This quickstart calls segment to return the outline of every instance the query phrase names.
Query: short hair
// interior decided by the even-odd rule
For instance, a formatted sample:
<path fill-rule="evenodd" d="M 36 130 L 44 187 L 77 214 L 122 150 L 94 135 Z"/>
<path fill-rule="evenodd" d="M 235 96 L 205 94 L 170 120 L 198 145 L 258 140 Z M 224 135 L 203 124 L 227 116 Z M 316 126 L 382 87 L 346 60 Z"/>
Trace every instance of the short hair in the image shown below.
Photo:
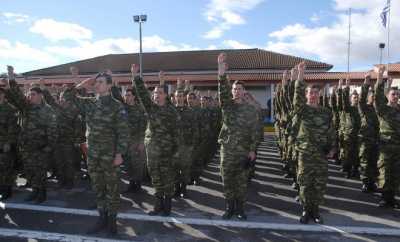
<path fill-rule="evenodd" d="M 321 89 L 319 85 L 315 84 L 311 84 L 307 86 L 306 90 L 315 89 L 321 90 L 319 89 Z"/>
<path fill-rule="evenodd" d="M 233 85 L 241 85 L 244 89 L 245 86 L 243 81 L 237 80 L 235 81 L 234 81 Z"/>
<path fill-rule="evenodd" d="M 164 92 L 164 93 L 168 94 L 168 87 L 165 85 L 157 85 L 154 87 L 154 91 L 156 88 L 162 89 Z"/>
<path fill-rule="evenodd" d="M 399 90 L 398 87 L 392 86 L 394 87 L 390 87 L 388 91 L 388 92 L 391 91 L 398 91 Z"/>
<path fill-rule="evenodd" d="M 135 91 L 134 89 L 130 87 L 131 88 L 127 88 L 125 91 L 125 93 L 129 92 L 133 94 L 132 95 L 136 96 Z"/>
<path fill-rule="evenodd" d="M 31 87 L 29 90 L 29 91 L 33 91 L 39 94 L 42 94 L 43 92 L 41 88 L 36 86 L 35 87 Z"/>
<path fill-rule="evenodd" d="M 108 74 L 103 72 L 101 72 L 97 74 L 95 78 L 96 81 L 97 79 L 102 77 L 106 79 L 106 83 L 108 84 L 112 84 L 112 79 L 111 75 Z"/>
<path fill-rule="evenodd" d="M 193 92 L 189 92 L 187 95 L 187 96 L 196 98 L 197 100 L 197 97 L 195 93 Z"/>
<path fill-rule="evenodd" d="M 355 90 L 354 90 L 351 95 L 357 95 L 358 96 L 359 95 L 357 91 Z"/>

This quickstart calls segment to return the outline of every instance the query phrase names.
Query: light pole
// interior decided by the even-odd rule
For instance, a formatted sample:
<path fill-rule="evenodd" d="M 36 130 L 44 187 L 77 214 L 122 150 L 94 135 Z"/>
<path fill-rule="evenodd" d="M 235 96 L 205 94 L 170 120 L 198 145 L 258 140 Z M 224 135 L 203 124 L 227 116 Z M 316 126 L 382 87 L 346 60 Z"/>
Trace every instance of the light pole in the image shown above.
<path fill-rule="evenodd" d="M 379 64 L 382 64 L 382 60 L 383 50 L 385 47 L 385 43 L 379 43 L 380 55 L 380 59 L 378 60 L 380 60 Z"/>
<path fill-rule="evenodd" d="M 140 46 L 139 59 L 140 73 L 140 77 L 143 78 L 142 59 L 142 29 L 141 24 L 147 20 L 147 15 L 134 15 L 133 18 L 134 22 L 139 23 L 139 32 Z"/>

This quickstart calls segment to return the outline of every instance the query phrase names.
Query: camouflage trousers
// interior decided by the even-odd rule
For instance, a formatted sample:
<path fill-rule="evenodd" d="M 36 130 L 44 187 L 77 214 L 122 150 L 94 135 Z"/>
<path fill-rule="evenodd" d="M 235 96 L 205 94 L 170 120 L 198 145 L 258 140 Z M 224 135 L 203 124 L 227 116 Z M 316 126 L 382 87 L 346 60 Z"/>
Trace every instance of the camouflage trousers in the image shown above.
<path fill-rule="evenodd" d="M 383 191 L 394 192 L 398 192 L 400 184 L 400 145 L 398 144 L 380 143 L 380 151 L 378 163 L 379 174 L 378 181 L 379 187 L 383 189 Z"/>
<path fill-rule="evenodd" d="M 126 162 L 130 179 L 137 182 L 142 182 L 145 173 L 146 165 L 146 153 L 144 149 L 144 144 L 142 143 L 135 143 L 131 145 L 128 152 L 124 159 Z M 140 146 L 143 146 L 143 150 L 140 149 Z"/>
<path fill-rule="evenodd" d="M 342 166 L 344 171 L 350 171 L 353 169 L 358 169 L 358 168 L 360 164 L 359 158 L 358 143 L 358 138 L 357 136 L 353 136 L 347 137 L 345 136 L 343 140 L 343 158 L 342 162 L 343 162 Z"/>
<path fill-rule="evenodd" d="M 113 165 L 114 155 L 101 152 L 89 148 L 88 153 L 88 171 L 90 176 L 93 189 L 96 194 L 96 199 L 98 210 L 106 210 L 110 214 L 117 214 L 120 202 L 119 195 L 120 197 L 119 188 L 119 166 Z"/>
<path fill-rule="evenodd" d="M 204 150 L 202 148 L 201 144 L 197 144 L 196 146 L 195 144 L 192 154 L 192 161 L 190 170 L 191 176 L 191 178 L 195 178 L 200 177 L 201 173 L 202 174 L 204 166 L 203 158 L 203 154 Z"/>
<path fill-rule="evenodd" d="M 73 143 L 70 144 L 57 144 L 55 151 L 55 155 L 56 153 L 57 155 L 55 158 L 57 170 L 57 177 L 58 177 L 61 184 L 72 184 L 74 181 L 75 174 L 76 150 Z"/>
<path fill-rule="evenodd" d="M 174 193 L 174 187 L 175 175 L 172 158 L 173 160 L 173 149 L 166 149 L 166 147 L 161 147 L 161 145 L 157 143 L 152 144 L 146 144 L 147 164 L 148 169 L 152 182 L 152 184 L 155 190 L 155 195 L 160 197 L 164 196 L 168 196 L 172 197 Z"/>
<path fill-rule="evenodd" d="M 361 180 L 367 180 L 372 182 L 377 180 L 376 179 L 378 174 L 377 163 L 379 152 L 378 144 L 375 142 L 366 141 L 360 140 L 359 146 L 359 150 L 360 170 Z"/>
<path fill-rule="evenodd" d="M 192 159 L 194 147 L 193 146 L 185 145 L 181 145 L 178 149 L 174 156 L 174 170 L 176 175 L 175 176 L 175 182 L 182 182 L 186 184 L 190 183 L 191 179 L 191 175 Z"/>
<path fill-rule="evenodd" d="M 15 158 L 11 152 L 1 152 L 0 155 L 0 186 L 11 186 L 14 184 L 16 177 L 14 166 L 14 162 Z"/>
<path fill-rule="evenodd" d="M 297 181 L 299 185 L 299 194 L 300 200 L 303 206 L 308 206 L 319 205 L 323 203 L 324 199 L 324 195 L 326 191 L 326 186 L 328 178 L 328 164 L 327 160 L 323 154 L 316 152 L 306 152 L 298 151 L 298 166 Z"/>
<path fill-rule="evenodd" d="M 244 202 L 246 199 L 247 190 L 248 182 L 248 170 L 242 167 L 241 161 L 247 158 L 249 151 L 244 149 L 239 146 L 231 147 L 230 145 L 226 145 L 222 144 L 220 150 L 221 162 L 220 160 L 221 173 L 223 184 L 223 193 L 225 198 L 229 200 L 236 199 Z"/>
<path fill-rule="evenodd" d="M 42 150 L 31 150 L 25 149 L 21 147 L 20 150 L 20 156 L 24 165 L 24 170 L 26 175 L 26 179 L 31 183 L 32 188 L 37 189 L 46 189 L 47 169 L 47 163 L 49 159 L 50 153 L 45 152 Z"/>

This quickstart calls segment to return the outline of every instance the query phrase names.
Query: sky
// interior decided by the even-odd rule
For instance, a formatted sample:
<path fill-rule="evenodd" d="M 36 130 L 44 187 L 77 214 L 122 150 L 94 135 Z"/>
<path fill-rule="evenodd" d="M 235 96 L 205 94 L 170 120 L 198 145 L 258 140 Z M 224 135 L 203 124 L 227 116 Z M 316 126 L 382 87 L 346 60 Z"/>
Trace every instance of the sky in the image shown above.
<path fill-rule="evenodd" d="M 63 0 L 0 0 L 0 72 L 6 69 L 6 65 L 13 65 L 18 73 L 94 57 L 109 54 L 130 53 L 139 52 L 139 37 L 138 24 L 133 22 L 132 15 L 145 14 L 149 17 L 143 25 L 143 51 L 148 52 L 190 50 L 258 48 L 320 61 L 334 65 L 333 71 L 347 71 L 348 17 L 348 9 L 352 8 L 351 48 L 350 65 L 352 71 L 359 71 L 371 69 L 373 65 L 379 63 L 379 43 L 387 40 L 387 29 L 383 27 L 379 16 L 387 0 L 226 0 L 115 0 L 111 1 L 99 0 L 83 0 L 79 1 Z M 400 62 L 400 0 L 392 0 L 390 23 L 390 59 L 385 50 L 383 62 Z"/>

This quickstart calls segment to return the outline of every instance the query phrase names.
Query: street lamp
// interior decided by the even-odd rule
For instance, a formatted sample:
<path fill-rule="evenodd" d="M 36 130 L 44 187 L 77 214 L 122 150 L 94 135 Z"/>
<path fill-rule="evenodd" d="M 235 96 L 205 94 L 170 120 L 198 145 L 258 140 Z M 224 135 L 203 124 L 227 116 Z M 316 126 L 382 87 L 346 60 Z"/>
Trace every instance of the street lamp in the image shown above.
<path fill-rule="evenodd" d="M 139 23 L 139 32 L 140 46 L 139 59 L 140 73 L 140 77 L 143 78 L 142 67 L 142 29 L 141 24 L 147 20 L 147 15 L 134 15 L 133 18 L 134 22 Z"/>
<path fill-rule="evenodd" d="M 379 43 L 380 55 L 380 64 L 382 64 L 382 60 L 383 50 L 385 47 L 385 43 Z"/>

